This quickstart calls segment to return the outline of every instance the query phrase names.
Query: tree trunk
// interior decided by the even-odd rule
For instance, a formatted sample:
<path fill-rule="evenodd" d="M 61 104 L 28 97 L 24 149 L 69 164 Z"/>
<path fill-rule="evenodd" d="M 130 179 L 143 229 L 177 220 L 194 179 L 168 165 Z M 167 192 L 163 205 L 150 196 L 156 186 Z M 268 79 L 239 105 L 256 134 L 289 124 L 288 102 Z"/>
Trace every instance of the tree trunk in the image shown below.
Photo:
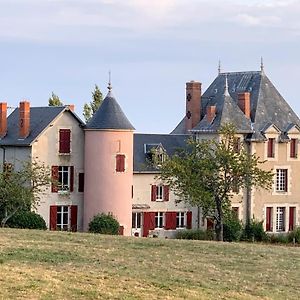
<path fill-rule="evenodd" d="M 15 210 L 10 214 L 7 213 L 7 210 L 5 210 L 5 216 L 1 221 L 1 227 L 4 228 L 6 224 L 6 222 L 19 210 L 17 209 Z"/>
<path fill-rule="evenodd" d="M 217 212 L 216 223 L 215 229 L 216 235 L 216 240 L 219 241 L 223 241 L 223 213 L 222 209 L 221 200 L 218 198 L 216 198 L 216 208 Z"/>

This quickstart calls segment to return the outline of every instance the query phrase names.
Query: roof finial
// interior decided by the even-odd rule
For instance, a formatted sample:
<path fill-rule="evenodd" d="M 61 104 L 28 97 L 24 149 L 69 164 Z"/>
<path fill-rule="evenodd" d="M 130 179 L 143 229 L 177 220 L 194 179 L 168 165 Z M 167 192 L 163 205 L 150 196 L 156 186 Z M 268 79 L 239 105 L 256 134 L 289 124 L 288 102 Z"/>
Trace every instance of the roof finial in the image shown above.
<path fill-rule="evenodd" d="M 109 92 L 111 92 L 112 88 L 111 81 L 111 71 L 109 71 L 109 80 L 108 87 L 107 87 Z"/>
<path fill-rule="evenodd" d="M 228 89 L 228 84 L 227 73 L 225 76 L 225 85 L 224 96 L 230 96 Z"/>
<path fill-rule="evenodd" d="M 221 71 L 221 62 L 219 59 L 218 64 L 218 75 L 220 75 Z"/>
<path fill-rule="evenodd" d="M 261 73 L 264 73 L 264 68 L 263 57 L 261 57 L 261 66 L 260 64 Z"/>

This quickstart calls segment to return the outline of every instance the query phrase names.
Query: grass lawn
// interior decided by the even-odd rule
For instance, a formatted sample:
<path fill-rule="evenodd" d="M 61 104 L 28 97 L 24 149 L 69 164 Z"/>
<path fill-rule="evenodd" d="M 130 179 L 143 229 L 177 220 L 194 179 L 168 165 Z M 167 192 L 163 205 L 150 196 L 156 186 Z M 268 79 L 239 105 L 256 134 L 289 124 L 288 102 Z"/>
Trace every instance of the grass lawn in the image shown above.
<path fill-rule="evenodd" d="M 118 237 L 78 233 L 0 229 L 0 299 L 300 299 L 300 247 L 292 247 L 239 243 L 224 243 L 196 241 L 153 239 Z"/>

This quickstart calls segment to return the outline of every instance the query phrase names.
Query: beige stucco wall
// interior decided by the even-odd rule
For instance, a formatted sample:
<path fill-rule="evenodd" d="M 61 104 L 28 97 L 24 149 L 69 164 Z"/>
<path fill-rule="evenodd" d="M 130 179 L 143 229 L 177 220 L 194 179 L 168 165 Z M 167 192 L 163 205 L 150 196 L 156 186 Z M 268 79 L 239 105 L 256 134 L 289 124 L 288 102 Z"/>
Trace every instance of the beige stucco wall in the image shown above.
<path fill-rule="evenodd" d="M 74 191 L 68 195 L 57 193 L 52 193 L 50 185 L 48 188 L 46 194 L 42 195 L 40 203 L 37 209 L 38 213 L 42 215 L 45 220 L 48 227 L 49 227 L 49 209 L 50 205 L 78 205 L 78 230 L 82 230 L 83 224 L 82 215 L 83 217 L 83 193 L 78 193 L 78 173 L 84 172 L 84 163 L 83 159 L 84 155 L 84 133 L 77 120 L 73 117 L 69 111 L 66 111 L 54 120 L 50 125 L 37 139 L 32 146 L 32 158 L 37 160 L 43 162 L 51 168 L 51 166 L 74 166 Z M 71 151 L 70 155 L 59 155 L 59 129 L 71 129 Z"/>

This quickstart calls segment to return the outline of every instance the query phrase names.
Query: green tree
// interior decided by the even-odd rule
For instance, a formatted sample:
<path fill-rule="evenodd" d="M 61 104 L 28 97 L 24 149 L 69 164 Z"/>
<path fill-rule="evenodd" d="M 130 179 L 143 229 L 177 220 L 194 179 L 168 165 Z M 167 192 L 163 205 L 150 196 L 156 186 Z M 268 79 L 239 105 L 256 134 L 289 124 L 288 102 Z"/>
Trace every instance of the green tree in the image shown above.
<path fill-rule="evenodd" d="M 93 115 L 101 105 L 103 101 L 103 97 L 102 93 L 97 85 L 95 85 L 95 88 L 93 92 L 92 91 L 92 96 L 93 100 L 89 103 L 85 103 L 83 109 L 83 115 L 85 119 L 86 123 L 87 122 L 91 119 Z"/>
<path fill-rule="evenodd" d="M 229 213 L 232 196 L 238 193 L 239 189 L 244 188 L 258 187 L 268 189 L 272 186 L 273 175 L 272 171 L 265 171 L 259 167 L 263 162 L 254 154 L 249 154 L 243 146 L 237 151 L 236 146 L 235 128 L 230 123 L 220 129 L 218 139 L 197 141 L 192 139 L 188 141 L 186 148 L 178 150 L 175 155 L 166 159 L 160 167 L 161 174 L 157 176 L 165 183 L 168 184 L 177 196 L 192 205 L 201 207 L 205 216 L 210 215 L 215 219 L 215 230 L 217 240 L 223 241 L 223 230 L 224 216 Z"/>
<path fill-rule="evenodd" d="M 60 100 L 59 96 L 58 96 L 52 92 L 52 94 L 48 101 L 48 106 L 63 106 L 63 102 Z"/>
<path fill-rule="evenodd" d="M 28 161 L 24 162 L 19 170 L 14 170 L 13 167 L 8 168 L 6 167 L 0 175 L 0 200 L 1 222 L 1 226 L 4 227 L 7 221 L 17 212 L 21 210 L 28 210 L 36 207 L 39 203 L 40 195 L 43 194 L 51 181 L 50 169 L 43 163 L 35 161 L 31 162 Z"/>

